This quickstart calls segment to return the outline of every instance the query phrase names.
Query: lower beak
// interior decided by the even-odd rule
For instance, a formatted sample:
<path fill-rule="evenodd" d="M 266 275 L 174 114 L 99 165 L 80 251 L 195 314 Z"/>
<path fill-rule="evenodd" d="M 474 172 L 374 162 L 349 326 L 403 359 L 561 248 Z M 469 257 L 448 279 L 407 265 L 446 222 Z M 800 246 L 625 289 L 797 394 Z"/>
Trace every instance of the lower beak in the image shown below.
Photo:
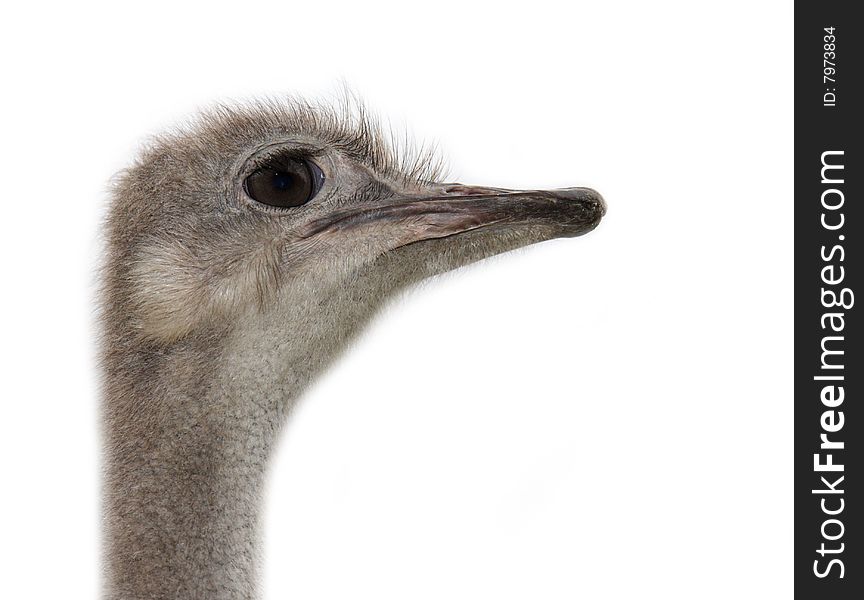
<path fill-rule="evenodd" d="M 573 237 L 587 233 L 597 226 L 606 211 L 606 205 L 600 194 L 589 188 L 578 187 L 549 190 L 512 190 L 450 184 L 441 184 L 419 196 L 405 195 L 383 202 L 338 212 L 309 224 L 308 237 L 319 233 L 371 227 L 398 231 L 399 245 L 430 239 L 447 237 L 483 228 L 519 228 L 525 226 L 538 226 L 550 228 L 551 237 Z"/>

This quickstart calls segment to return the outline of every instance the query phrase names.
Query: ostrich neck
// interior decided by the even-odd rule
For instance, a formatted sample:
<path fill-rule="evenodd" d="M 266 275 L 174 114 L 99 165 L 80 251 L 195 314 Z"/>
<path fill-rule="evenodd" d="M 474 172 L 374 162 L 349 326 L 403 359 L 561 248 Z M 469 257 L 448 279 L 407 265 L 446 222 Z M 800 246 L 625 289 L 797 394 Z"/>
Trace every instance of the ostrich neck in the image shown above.
<path fill-rule="evenodd" d="M 106 600 L 154 599 L 258 599 L 258 535 L 261 492 L 269 457 L 293 401 L 345 343 L 373 308 L 330 296 L 326 301 L 286 304 L 294 309 L 288 314 L 256 314 L 237 324 L 229 335 L 193 343 L 166 354 L 140 351 L 107 362 L 105 528 Z"/>

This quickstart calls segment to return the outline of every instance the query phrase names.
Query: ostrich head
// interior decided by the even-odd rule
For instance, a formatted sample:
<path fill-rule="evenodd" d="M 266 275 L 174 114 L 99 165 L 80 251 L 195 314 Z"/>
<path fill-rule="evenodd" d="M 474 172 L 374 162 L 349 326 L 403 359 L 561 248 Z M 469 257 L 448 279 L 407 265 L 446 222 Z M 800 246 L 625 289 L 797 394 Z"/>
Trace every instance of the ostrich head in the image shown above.
<path fill-rule="evenodd" d="M 439 182 L 429 159 L 403 160 L 390 150 L 369 120 L 294 101 L 210 110 L 187 128 L 154 139 L 135 164 L 117 178 L 107 224 L 103 356 L 105 383 L 107 597 L 226 598 L 254 596 L 257 511 L 261 480 L 273 442 L 293 400 L 389 295 L 413 282 L 504 251 L 553 238 L 579 236 L 595 228 L 606 210 L 600 195 L 587 188 L 517 191 Z"/>

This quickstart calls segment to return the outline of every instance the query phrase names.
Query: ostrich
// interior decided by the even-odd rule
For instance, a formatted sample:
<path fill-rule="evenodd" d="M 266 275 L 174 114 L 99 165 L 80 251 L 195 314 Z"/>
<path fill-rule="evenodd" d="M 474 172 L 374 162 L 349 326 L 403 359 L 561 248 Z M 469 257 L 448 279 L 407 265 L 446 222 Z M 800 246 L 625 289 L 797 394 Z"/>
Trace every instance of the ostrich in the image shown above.
<path fill-rule="evenodd" d="M 578 236 L 595 228 L 606 210 L 601 196 L 587 187 L 526 192 L 439 182 L 440 174 L 426 154 L 412 160 L 393 150 L 364 110 L 344 111 L 293 99 L 212 108 L 181 128 L 153 139 L 133 165 L 115 179 L 105 228 L 106 248 L 102 295 L 103 436 L 105 456 L 104 499 L 104 596 L 107 600 L 259 598 L 257 529 L 262 485 L 271 451 L 294 401 L 390 296 L 414 282 L 511 249 L 554 238 Z"/>

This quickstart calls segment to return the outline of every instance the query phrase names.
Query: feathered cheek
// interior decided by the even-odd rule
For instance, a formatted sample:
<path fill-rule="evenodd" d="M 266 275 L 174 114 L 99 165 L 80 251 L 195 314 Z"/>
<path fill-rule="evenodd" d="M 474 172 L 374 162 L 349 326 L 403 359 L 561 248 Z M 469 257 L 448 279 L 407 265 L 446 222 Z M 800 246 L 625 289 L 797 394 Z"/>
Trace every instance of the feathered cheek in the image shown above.
<path fill-rule="evenodd" d="M 177 341 L 201 328 L 225 324 L 247 310 L 260 310 L 272 300 L 279 287 L 281 276 L 280 251 L 274 244 L 248 250 L 238 255 L 208 260 L 177 241 L 158 240 L 143 246 L 129 272 L 132 294 L 131 303 L 135 323 L 140 333 L 150 340 L 166 343 Z"/>

